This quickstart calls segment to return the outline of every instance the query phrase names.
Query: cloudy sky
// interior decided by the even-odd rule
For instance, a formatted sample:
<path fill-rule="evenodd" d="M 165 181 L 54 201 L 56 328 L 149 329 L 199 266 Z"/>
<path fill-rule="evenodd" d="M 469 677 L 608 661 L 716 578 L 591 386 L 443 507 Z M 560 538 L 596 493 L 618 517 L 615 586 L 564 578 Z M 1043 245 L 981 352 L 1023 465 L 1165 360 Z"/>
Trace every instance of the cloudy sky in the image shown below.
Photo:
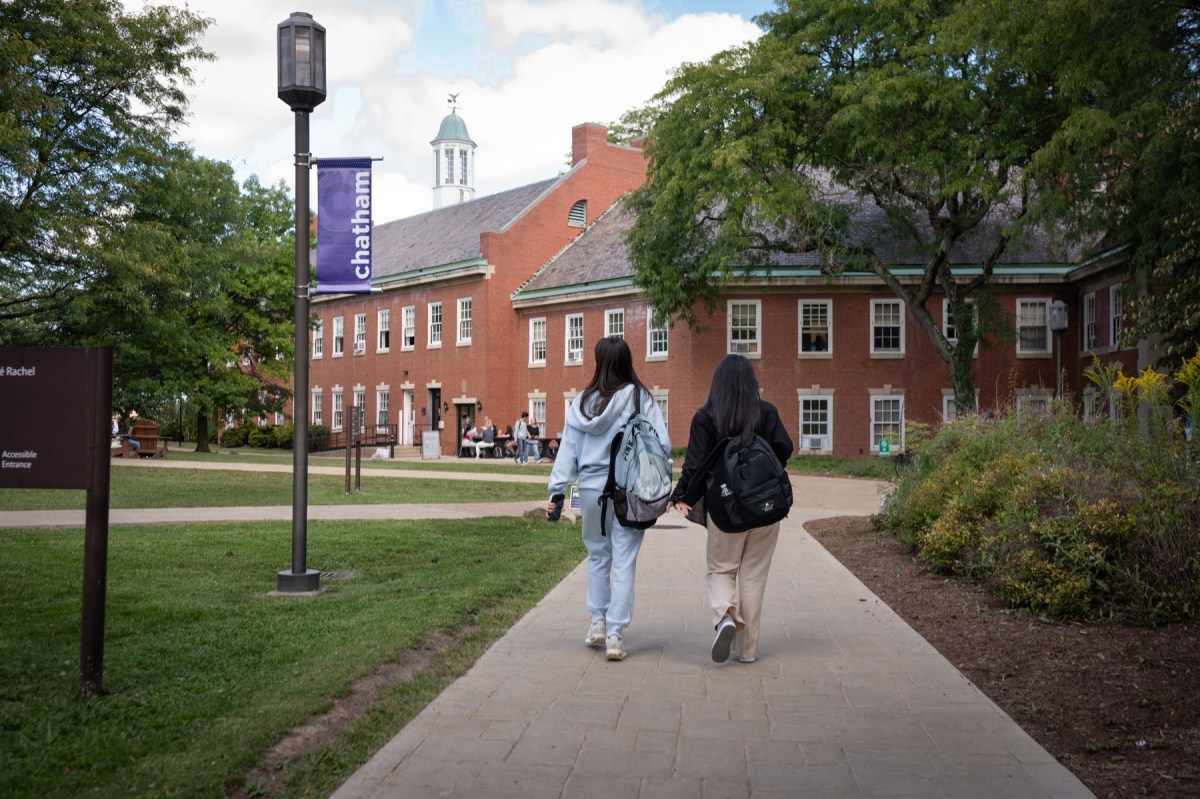
<path fill-rule="evenodd" d="M 311 150 L 317 156 L 376 156 L 385 159 L 375 165 L 374 197 L 377 223 L 432 209 L 432 140 L 449 109 L 447 94 L 458 93 L 458 110 L 477 146 L 476 194 L 480 196 L 555 176 L 564 168 L 570 151 L 570 127 L 583 122 L 611 123 L 658 92 L 676 65 L 699 60 L 758 36 L 751 17 L 775 7 L 773 0 L 306 0 L 284 3 L 255 0 L 185 0 L 190 9 L 213 20 L 202 43 L 217 59 L 197 66 L 190 122 L 179 134 L 202 155 L 232 163 L 241 178 L 256 174 L 266 183 L 293 182 L 294 121 L 291 111 L 276 95 L 276 26 L 296 10 L 306 11 L 327 29 L 328 99 L 311 114 Z M 128 7 L 139 8 L 144 0 L 124 0 Z"/>

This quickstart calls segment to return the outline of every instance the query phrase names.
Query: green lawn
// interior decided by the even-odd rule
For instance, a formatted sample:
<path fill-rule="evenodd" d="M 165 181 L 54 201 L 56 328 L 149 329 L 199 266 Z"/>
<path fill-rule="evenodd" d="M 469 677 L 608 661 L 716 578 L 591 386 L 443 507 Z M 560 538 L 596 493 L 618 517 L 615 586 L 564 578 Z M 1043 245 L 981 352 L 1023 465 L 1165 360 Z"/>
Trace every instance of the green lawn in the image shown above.
<path fill-rule="evenodd" d="M 432 630 L 465 628 L 470 632 L 415 683 L 390 691 L 361 723 L 307 761 L 285 794 L 327 795 L 559 581 L 584 556 L 576 528 L 509 517 L 470 521 L 370 522 L 309 522 L 308 565 L 324 572 L 354 572 L 351 579 L 323 579 L 326 594 L 317 598 L 271 597 L 276 572 L 289 566 L 290 527 L 285 523 L 113 527 L 110 531 L 104 696 L 78 699 L 82 531 L 0 529 L 0 728 L 3 732 L 0 760 L 4 796 L 209 797 L 224 795 L 287 730 L 321 712 L 355 680 L 421 643 Z"/>
<path fill-rule="evenodd" d="M 116 467 L 111 472 L 110 508 L 212 507 L 290 505 L 292 501 L 292 477 L 290 473 L 195 469 Z M 482 502 L 546 500 L 545 483 L 506 483 L 487 480 L 486 473 L 471 481 L 446 481 L 431 473 L 429 478 L 380 477 L 363 475 L 360 490 L 345 494 L 345 476 L 309 475 L 308 500 L 309 505 L 415 503 L 441 503 L 459 501 Z M 6 489 L 0 492 L 0 510 L 41 510 L 84 509 L 86 502 L 86 491 L 62 489 Z"/>

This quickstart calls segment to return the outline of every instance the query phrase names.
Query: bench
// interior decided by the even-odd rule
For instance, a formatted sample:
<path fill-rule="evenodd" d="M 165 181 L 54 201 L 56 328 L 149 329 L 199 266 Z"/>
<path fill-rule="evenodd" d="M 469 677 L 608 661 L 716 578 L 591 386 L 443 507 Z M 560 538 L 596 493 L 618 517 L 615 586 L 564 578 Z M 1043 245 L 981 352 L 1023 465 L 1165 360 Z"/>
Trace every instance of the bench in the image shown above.
<path fill-rule="evenodd" d="M 133 422 L 131 435 L 124 435 L 119 438 L 119 448 L 116 440 L 112 449 L 112 457 L 132 457 L 135 453 L 141 458 L 163 458 L 167 456 L 168 446 L 166 438 L 159 438 L 157 423 L 150 420 L 139 418 Z M 139 442 L 140 449 L 135 451 L 129 442 L 130 436 Z"/>

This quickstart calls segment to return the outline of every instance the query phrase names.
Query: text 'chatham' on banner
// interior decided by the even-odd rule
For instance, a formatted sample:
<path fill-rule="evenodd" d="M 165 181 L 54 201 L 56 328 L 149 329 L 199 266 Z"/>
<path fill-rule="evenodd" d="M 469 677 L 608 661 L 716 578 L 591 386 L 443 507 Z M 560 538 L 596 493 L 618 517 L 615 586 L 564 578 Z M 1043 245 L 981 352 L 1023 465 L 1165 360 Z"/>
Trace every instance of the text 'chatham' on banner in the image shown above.
<path fill-rule="evenodd" d="M 355 158 L 320 158 L 318 162 L 318 206 L 316 260 L 317 284 L 315 294 L 354 293 L 369 293 L 371 289 L 372 263 L 372 226 L 371 159 L 367 157 Z"/>

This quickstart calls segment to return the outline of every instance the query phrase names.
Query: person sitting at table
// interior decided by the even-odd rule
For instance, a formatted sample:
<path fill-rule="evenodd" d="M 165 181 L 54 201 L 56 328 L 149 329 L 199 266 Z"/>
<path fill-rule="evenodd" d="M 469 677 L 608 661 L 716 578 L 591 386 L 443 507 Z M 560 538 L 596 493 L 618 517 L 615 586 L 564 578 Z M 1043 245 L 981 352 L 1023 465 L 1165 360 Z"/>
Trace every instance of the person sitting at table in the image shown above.
<path fill-rule="evenodd" d="M 459 457 L 465 457 L 467 452 L 475 447 L 474 428 L 470 420 L 464 418 L 463 423 L 462 437 L 460 443 L 460 448 Z"/>
<path fill-rule="evenodd" d="M 480 436 L 475 442 L 476 452 L 476 457 L 479 458 L 483 456 L 484 452 L 493 449 L 495 445 L 495 428 L 489 416 L 485 418 L 482 428 L 478 429 Z"/>
<path fill-rule="evenodd" d="M 135 436 L 135 425 L 139 416 L 137 410 L 131 410 L 129 416 L 129 426 L 126 441 L 130 449 L 135 455 L 140 453 L 140 443 Z"/>

